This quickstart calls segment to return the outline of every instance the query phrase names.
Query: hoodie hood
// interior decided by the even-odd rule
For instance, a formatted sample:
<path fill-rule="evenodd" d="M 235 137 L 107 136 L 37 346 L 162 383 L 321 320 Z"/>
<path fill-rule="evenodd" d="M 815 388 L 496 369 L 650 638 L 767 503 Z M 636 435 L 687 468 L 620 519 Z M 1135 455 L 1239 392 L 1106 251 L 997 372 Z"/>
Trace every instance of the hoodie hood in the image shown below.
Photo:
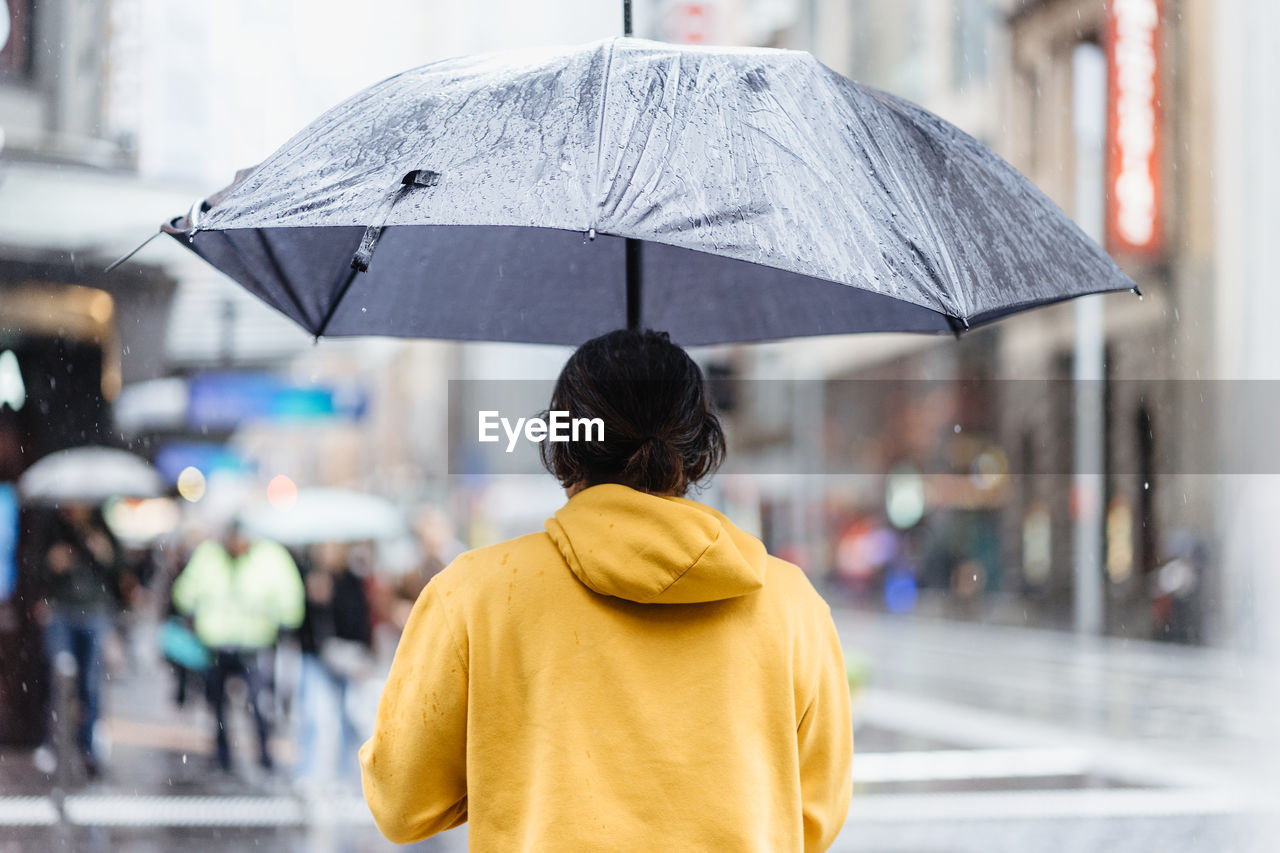
<path fill-rule="evenodd" d="M 597 593 L 641 603 L 660 604 L 684 604 L 716 601 L 745 595 L 763 588 L 768 555 L 761 541 L 735 527 L 725 516 L 706 506 L 688 499 L 656 496 L 616 484 L 606 484 L 587 488 L 570 499 L 544 526 L 578 580 Z"/>

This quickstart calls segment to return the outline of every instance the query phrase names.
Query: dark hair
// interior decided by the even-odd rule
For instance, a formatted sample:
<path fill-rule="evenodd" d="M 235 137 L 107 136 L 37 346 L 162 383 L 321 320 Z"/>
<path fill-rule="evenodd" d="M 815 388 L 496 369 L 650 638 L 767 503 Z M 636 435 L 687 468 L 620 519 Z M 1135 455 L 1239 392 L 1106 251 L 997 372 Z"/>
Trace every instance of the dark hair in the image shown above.
<path fill-rule="evenodd" d="M 599 418 L 603 423 L 603 441 L 542 442 L 540 449 L 543 464 L 565 488 L 615 483 L 652 493 L 684 495 L 688 488 L 715 471 L 725 458 L 725 437 L 718 418 L 712 410 L 702 371 L 683 349 L 671 342 L 666 332 L 619 330 L 593 339 L 580 346 L 568 360 L 557 381 L 549 410 L 569 412 L 571 418 Z"/>

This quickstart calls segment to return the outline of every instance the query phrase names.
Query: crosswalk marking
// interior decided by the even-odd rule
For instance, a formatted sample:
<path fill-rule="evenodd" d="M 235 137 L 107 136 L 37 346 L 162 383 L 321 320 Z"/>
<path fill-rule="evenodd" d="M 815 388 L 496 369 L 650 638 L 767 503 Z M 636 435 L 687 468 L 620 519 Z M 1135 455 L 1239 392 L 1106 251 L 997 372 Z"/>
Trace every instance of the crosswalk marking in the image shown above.
<path fill-rule="evenodd" d="M 910 823 L 960 821 L 1048 820 L 1213 815 L 1244 815 L 1264 812 L 1268 805 L 1264 796 L 1218 789 L 1085 789 L 1081 790 L 969 792 L 855 795 L 848 818 L 851 823 Z M 72 795 L 63 802 L 66 818 L 70 825 L 113 827 L 297 827 L 321 825 L 372 825 L 371 818 L 360 797 L 302 800 L 285 796 L 263 797 L 226 796 L 218 797 Z M 60 819 L 54 801 L 48 797 L 0 797 L 0 826 L 52 826 Z"/>
<path fill-rule="evenodd" d="M 51 798 L 45 797 L 0 797 L 0 826 L 49 826 L 58 823 L 58 812 Z"/>
<path fill-rule="evenodd" d="M 853 763 L 853 778 L 856 783 L 873 784 L 878 783 L 1059 777 L 1085 775 L 1093 769 L 1094 763 L 1089 751 L 1073 748 L 1027 748 L 1023 749 L 941 750 L 857 754 Z"/>
<path fill-rule="evenodd" d="M 924 822 L 1084 819 L 1213 815 L 1241 815 L 1264 812 L 1270 805 L 1263 796 L 1218 789 L 1177 789 L 1163 790 L 1141 789 L 1083 789 L 1083 790 L 968 792 L 924 794 L 895 794 L 854 796 L 847 821 L 855 825 L 876 822 L 899 822 L 916 824 Z"/>

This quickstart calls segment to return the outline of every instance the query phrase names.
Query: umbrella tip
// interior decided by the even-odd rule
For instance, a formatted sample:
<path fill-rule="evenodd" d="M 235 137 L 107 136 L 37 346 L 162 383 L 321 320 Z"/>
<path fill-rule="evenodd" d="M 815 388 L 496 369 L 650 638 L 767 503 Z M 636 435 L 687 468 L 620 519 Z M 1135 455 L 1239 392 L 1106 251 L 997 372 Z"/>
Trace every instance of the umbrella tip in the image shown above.
<path fill-rule="evenodd" d="M 1135 284 L 1131 289 L 1131 293 L 1138 296 L 1141 299 L 1143 295 L 1141 290 L 1139 286 Z"/>

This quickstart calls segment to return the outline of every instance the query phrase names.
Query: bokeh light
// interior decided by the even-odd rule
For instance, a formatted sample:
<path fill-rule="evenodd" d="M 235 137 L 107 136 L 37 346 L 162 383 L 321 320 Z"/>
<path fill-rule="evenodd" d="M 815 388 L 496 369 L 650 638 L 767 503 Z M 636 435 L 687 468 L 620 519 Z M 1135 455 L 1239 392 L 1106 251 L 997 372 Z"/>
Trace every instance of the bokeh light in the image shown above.
<path fill-rule="evenodd" d="M 890 522 L 899 529 L 907 529 L 918 523 L 924 515 L 925 507 L 925 493 L 923 479 L 918 471 L 908 465 L 901 465 L 891 471 L 886 481 L 885 494 L 885 504 L 886 514 Z"/>
<path fill-rule="evenodd" d="M 282 474 L 274 477 L 269 481 L 267 488 L 267 500 L 275 508 L 285 510 L 292 509 L 297 501 L 298 490 L 296 485 L 290 477 Z"/>
<path fill-rule="evenodd" d="M 186 500 L 192 503 L 200 501 L 206 493 L 206 478 L 201 470 L 193 466 L 188 466 L 180 472 L 176 482 L 178 493 Z"/>

